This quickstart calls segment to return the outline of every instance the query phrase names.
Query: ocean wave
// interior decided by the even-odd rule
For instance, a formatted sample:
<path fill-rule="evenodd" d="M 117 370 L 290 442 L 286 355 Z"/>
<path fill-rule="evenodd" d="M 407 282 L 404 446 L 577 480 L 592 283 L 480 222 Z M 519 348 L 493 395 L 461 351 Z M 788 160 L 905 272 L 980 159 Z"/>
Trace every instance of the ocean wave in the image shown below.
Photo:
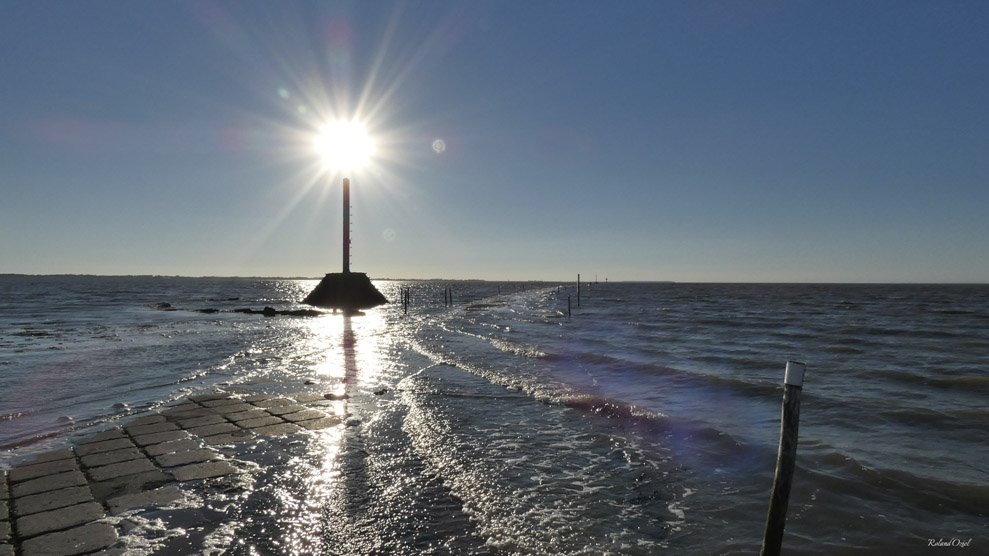
<path fill-rule="evenodd" d="M 910 408 L 889 409 L 878 412 L 873 415 L 884 421 L 912 427 L 918 427 L 953 433 L 964 434 L 966 430 L 985 435 L 989 435 L 989 431 L 984 430 L 983 425 L 971 419 L 971 412 L 957 411 L 939 411 L 922 407 L 908 407 Z"/>
<path fill-rule="evenodd" d="M 930 379 L 929 384 L 938 388 L 969 391 L 974 391 L 982 393 L 989 393 L 989 377 L 983 376 L 961 376 L 959 377 L 951 377 Z"/>
<path fill-rule="evenodd" d="M 25 410 L 19 410 L 7 413 L 0 414 L 0 422 L 11 421 L 37 412 L 38 414 L 39 410 L 34 410 L 29 409 Z"/>
<path fill-rule="evenodd" d="M 562 396 L 554 402 L 583 412 L 592 413 L 610 419 L 619 419 L 627 421 L 638 421 L 649 422 L 667 418 L 667 416 L 659 412 L 649 410 L 613 399 L 589 394 L 572 394 L 567 396 Z"/>
<path fill-rule="evenodd" d="M 838 451 L 828 453 L 807 458 L 808 462 L 802 465 L 803 472 L 811 476 L 813 482 L 835 492 L 842 492 L 847 496 L 862 498 L 891 498 L 922 510 L 949 513 L 954 512 L 982 514 L 989 505 L 989 486 L 982 484 L 972 484 L 918 475 L 902 469 L 872 468 L 862 465 L 854 458 Z"/>
<path fill-rule="evenodd" d="M 827 353 L 850 355 L 855 355 L 865 353 L 866 350 L 848 345 L 834 345 L 821 348 L 821 350 Z"/>
<path fill-rule="evenodd" d="M 487 338 L 491 345 L 504 352 L 527 358 L 543 358 L 548 355 L 534 346 L 501 338 L 493 338 Z"/>

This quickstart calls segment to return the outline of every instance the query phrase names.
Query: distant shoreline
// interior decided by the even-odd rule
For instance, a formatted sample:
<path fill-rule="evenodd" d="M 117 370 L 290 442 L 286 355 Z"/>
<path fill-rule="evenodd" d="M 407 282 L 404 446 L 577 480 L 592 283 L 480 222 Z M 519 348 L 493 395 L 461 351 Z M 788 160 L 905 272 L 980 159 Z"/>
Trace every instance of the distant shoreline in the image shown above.
<path fill-rule="evenodd" d="M 609 280 L 605 282 L 582 280 L 582 284 L 598 285 L 639 283 L 643 284 L 742 285 L 766 285 L 803 286 L 812 285 L 823 286 L 830 285 L 853 286 L 984 286 L 989 285 L 989 281 L 983 282 L 889 282 L 885 281 L 873 282 L 786 282 L 703 281 L 699 282 L 661 280 L 628 280 Z M 69 273 L 38 274 L 28 273 L 0 273 L 0 279 L 12 277 L 75 278 L 121 278 L 144 279 L 226 279 L 271 280 L 320 280 L 322 276 L 311 277 L 303 276 L 220 276 L 212 275 L 196 276 L 145 274 L 132 275 Z M 478 282 L 531 283 L 540 284 L 573 284 L 576 280 L 516 279 L 450 278 L 408 278 L 372 277 L 372 280 L 407 282 L 457 282 L 461 283 Z"/>

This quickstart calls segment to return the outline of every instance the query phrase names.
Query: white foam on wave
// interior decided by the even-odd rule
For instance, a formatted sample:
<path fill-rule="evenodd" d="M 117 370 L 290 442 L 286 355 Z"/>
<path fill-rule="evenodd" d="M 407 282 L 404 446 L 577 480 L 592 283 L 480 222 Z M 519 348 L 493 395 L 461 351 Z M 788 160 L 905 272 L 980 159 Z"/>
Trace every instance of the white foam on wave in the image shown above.
<path fill-rule="evenodd" d="M 464 398 L 436 396 L 446 389 L 486 390 L 499 388 L 460 369 L 444 366 L 425 370 L 411 379 L 402 401 L 410 408 L 404 427 L 421 459 L 463 503 L 463 511 L 469 515 L 489 544 L 507 552 L 518 551 L 544 553 L 596 554 L 617 550 L 619 546 L 651 547 L 663 537 L 664 522 L 682 520 L 682 516 L 658 511 L 665 506 L 654 503 L 669 497 L 657 463 L 621 440 L 586 431 L 569 408 L 541 404 L 527 398 L 482 397 L 465 404 Z"/>

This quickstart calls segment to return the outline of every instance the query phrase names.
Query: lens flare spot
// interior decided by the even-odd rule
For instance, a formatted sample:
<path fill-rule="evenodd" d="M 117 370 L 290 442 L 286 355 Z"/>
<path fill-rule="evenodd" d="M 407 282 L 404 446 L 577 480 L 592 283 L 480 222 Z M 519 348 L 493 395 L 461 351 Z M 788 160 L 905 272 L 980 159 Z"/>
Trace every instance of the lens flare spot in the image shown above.
<path fill-rule="evenodd" d="M 396 232 L 390 228 L 386 228 L 382 233 L 382 238 L 386 241 L 390 242 L 395 240 L 396 236 Z"/>
<path fill-rule="evenodd" d="M 306 106 L 302 105 L 298 105 L 297 110 L 300 114 L 306 114 L 308 110 L 307 110 Z"/>
<path fill-rule="evenodd" d="M 442 139 L 437 139 L 433 141 L 432 146 L 433 151 L 438 154 L 445 152 L 446 148 L 446 142 Z"/>
<path fill-rule="evenodd" d="M 290 95 L 289 91 L 284 88 L 279 88 L 277 92 L 279 96 L 283 99 L 288 99 Z"/>

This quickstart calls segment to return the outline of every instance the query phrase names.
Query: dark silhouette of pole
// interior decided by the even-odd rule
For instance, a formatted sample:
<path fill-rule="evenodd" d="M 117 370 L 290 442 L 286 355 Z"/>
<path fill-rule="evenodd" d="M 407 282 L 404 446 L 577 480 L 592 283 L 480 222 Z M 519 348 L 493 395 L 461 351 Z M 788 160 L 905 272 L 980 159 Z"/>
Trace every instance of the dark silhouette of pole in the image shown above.
<path fill-rule="evenodd" d="M 344 178 L 343 181 L 343 274 L 350 274 L 350 182 L 349 178 Z"/>
<path fill-rule="evenodd" d="M 769 510 L 767 517 L 761 556 L 776 556 L 780 554 L 793 473 L 795 466 L 799 419 L 800 397 L 806 365 L 798 362 L 788 361 L 786 364 L 779 448 Z"/>

